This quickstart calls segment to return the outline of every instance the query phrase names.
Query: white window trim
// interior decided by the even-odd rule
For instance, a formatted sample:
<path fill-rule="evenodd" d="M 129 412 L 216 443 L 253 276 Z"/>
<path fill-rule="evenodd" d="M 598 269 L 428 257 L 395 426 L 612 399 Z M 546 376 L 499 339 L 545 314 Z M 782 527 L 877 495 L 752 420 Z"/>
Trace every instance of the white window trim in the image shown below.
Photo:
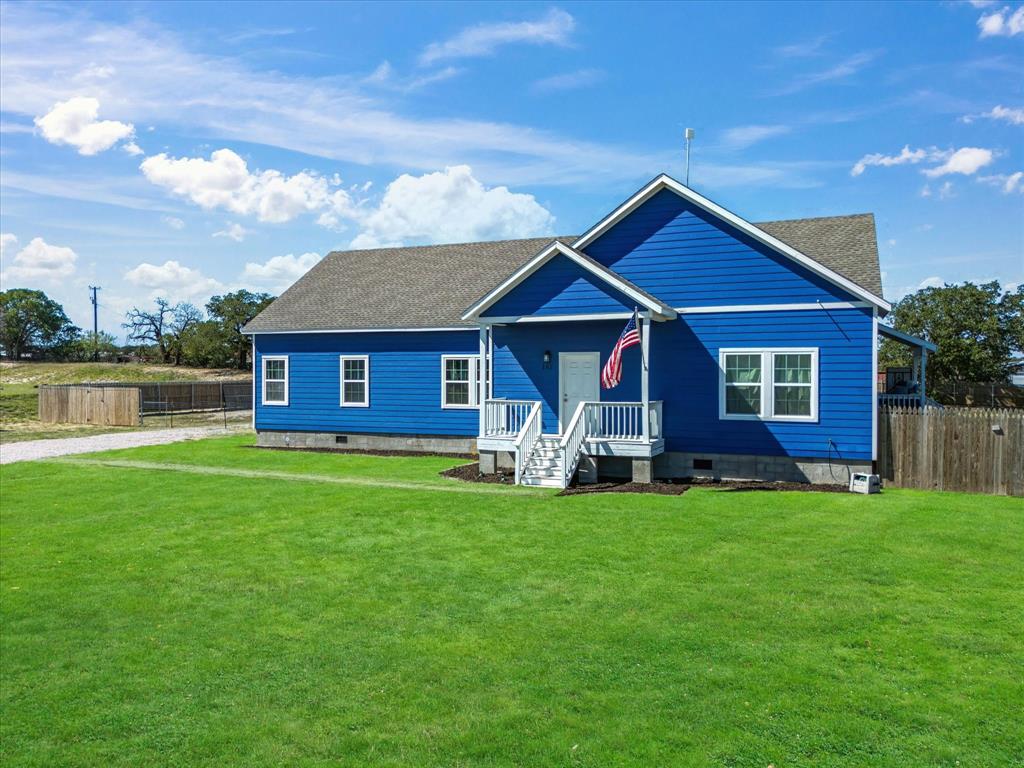
<path fill-rule="evenodd" d="M 339 358 L 339 401 L 340 407 L 369 407 L 370 403 L 370 361 L 368 355 L 341 355 Z M 361 382 L 365 384 L 364 389 L 364 397 L 363 401 L 347 401 L 345 398 L 345 389 L 344 384 L 347 382 Z M 362 361 L 364 364 L 364 379 L 345 379 L 345 361 Z"/>
<path fill-rule="evenodd" d="M 440 377 L 440 401 L 442 409 L 478 409 L 480 358 L 479 354 L 446 354 L 441 356 Z M 449 359 L 466 359 L 470 360 L 469 383 L 470 387 L 469 404 L 446 404 L 446 364 Z"/>
<path fill-rule="evenodd" d="M 792 347 L 759 347 L 755 348 L 719 348 L 719 385 L 718 389 L 719 409 L 719 419 L 726 420 L 789 422 L 818 422 L 819 378 L 819 348 L 813 347 L 796 348 Z M 807 354 L 811 355 L 810 416 L 774 415 L 774 356 L 779 354 Z M 761 355 L 761 405 L 759 414 L 726 414 L 726 356 L 733 354 Z"/>
<path fill-rule="evenodd" d="M 261 404 L 265 406 L 288 406 L 289 402 L 290 382 L 290 368 L 289 357 L 286 355 L 263 355 L 261 358 Z M 284 397 L 283 401 L 268 401 L 266 396 L 267 366 L 267 361 L 284 361 Z"/>

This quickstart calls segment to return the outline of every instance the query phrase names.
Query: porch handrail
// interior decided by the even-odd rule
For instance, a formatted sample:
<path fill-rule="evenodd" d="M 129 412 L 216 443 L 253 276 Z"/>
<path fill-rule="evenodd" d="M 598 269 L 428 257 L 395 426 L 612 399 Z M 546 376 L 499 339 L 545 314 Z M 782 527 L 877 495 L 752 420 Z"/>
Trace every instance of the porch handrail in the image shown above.
<path fill-rule="evenodd" d="M 659 400 L 649 401 L 649 411 L 648 415 L 649 423 L 649 437 L 653 440 L 661 439 L 662 435 L 663 401 Z"/>
<path fill-rule="evenodd" d="M 561 486 L 566 488 L 576 470 L 584 441 L 588 433 L 587 425 L 588 419 L 584 416 L 593 404 L 582 400 L 578 405 L 560 442 L 559 447 L 562 471 Z"/>
<path fill-rule="evenodd" d="M 519 485 L 527 458 L 542 435 L 541 425 L 542 405 L 540 401 L 535 401 L 514 442 L 515 472 L 515 484 Z"/>
<path fill-rule="evenodd" d="M 516 437 L 521 430 L 533 407 L 539 401 L 527 400 L 511 400 L 500 398 L 484 400 L 484 421 L 483 436 L 488 437 L 511 438 Z"/>

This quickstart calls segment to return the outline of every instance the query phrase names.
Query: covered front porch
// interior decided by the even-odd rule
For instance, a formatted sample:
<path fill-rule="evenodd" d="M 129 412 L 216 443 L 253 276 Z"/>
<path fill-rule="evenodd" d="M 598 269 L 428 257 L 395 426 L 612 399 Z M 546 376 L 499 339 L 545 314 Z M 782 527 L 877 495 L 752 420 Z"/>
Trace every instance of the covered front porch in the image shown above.
<path fill-rule="evenodd" d="M 909 348 L 912 354 L 912 363 L 909 369 L 887 370 L 885 382 L 878 381 L 878 403 L 883 406 L 920 408 L 939 404 L 927 397 L 927 367 L 929 353 L 937 352 L 937 346 L 927 340 L 884 325 L 877 325 L 878 335 L 885 339 L 894 341 Z"/>
<path fill-rule="evenodd" d="M 611 318 L 579 319 L 538 322 L 521 321 L 481 324 L 479 393 L 480 415 L 478 446 L 482 472 L 495 472 L 506 462 L 516 483 L 567 487 L 578 470 L 581 481 L 596 480 L 598 463 L 604 456 L 629 459 L 634 481 L 650 482 L 653 475 L 652 459 L 664 451 L 663 402 L 650 397 L 651 341 L 652 319 L 649 312 L 639 316 L 641 342 L 622 354 L 622 382 L 613 389 L 603 389 L 600 384 L 601 370 L 631 313 Z"/>

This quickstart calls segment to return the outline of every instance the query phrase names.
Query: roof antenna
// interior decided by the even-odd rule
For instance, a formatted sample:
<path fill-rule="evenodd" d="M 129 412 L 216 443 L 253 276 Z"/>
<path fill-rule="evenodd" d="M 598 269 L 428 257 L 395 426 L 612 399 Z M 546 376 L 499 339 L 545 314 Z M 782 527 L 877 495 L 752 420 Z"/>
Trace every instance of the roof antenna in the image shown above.
<path fill-rule="evenodd" d="M 686 166 L 685 183 L 687 187 L 689 187 L 690 153 L 691 142 L 695 136 L 695 131 L 691 128 L 685 128 L 686 152 Z"/>

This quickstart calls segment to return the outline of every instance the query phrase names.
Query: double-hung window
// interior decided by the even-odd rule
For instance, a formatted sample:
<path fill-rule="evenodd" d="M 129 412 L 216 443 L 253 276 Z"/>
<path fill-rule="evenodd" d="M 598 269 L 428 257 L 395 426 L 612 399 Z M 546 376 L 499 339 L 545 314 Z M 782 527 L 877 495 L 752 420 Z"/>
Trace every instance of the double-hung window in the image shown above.
<path fill-rule="evenodd" d="M 721 419 L 735 419 L 789 421 L 816 421 L 818 416 L 818 350 L 814 348 L 792 349 L 721 349 L 719 359 L 720 368 L 719 413 Z"/>
<path fill-rule="evenodd" d="M 288 405 L 289 386 L 288 379 L 288 369 L 289 365 L 287 356 L 275 356 L 263 355 L 262 360 L 262 405 Z"/>
<path fill-rule="evenodd" d="M 340 406 L 345 407 L 369 407 L 369 357 L 365 355 L 350 356 L 340 356 Z"/>
<path fill-rule="evenodd" d="M 479 377 L 479 356 L 466 356 L 444 355 L 441 359 L 441 395 L 443 408 L 474 408 L 478 406 Z"/>

